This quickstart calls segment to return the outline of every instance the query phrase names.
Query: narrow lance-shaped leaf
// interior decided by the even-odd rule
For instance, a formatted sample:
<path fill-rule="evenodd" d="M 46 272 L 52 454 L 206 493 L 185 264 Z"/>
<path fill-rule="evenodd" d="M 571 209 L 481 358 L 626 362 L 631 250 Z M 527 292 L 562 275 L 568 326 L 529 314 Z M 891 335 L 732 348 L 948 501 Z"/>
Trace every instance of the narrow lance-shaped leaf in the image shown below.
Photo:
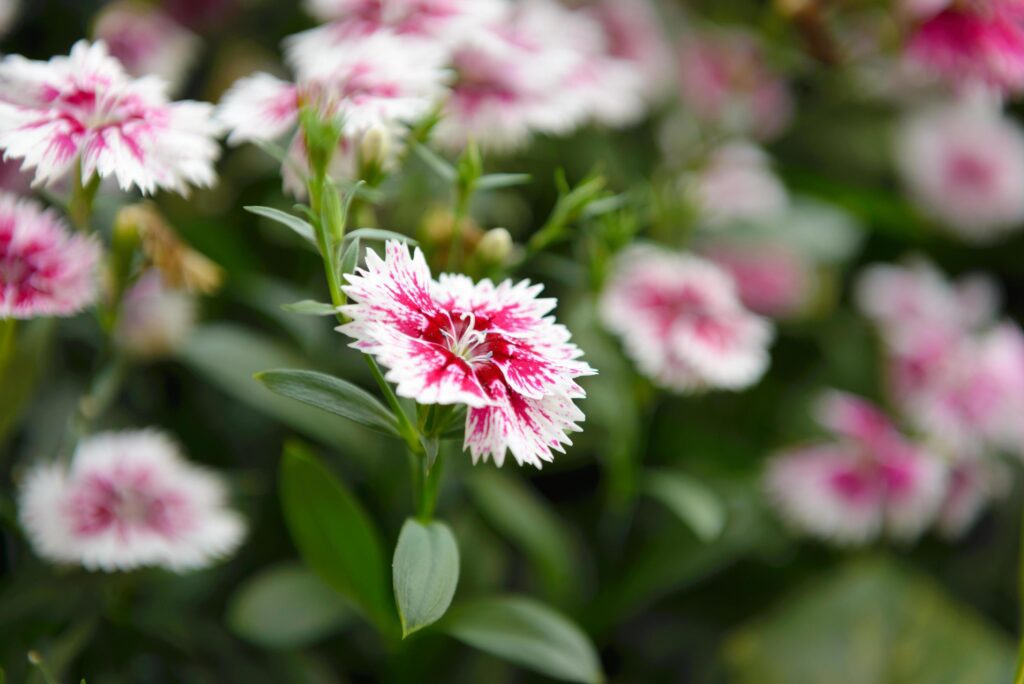
<path fill-rule="evenodd" d="M 442 617 L 450 605 L 457 586 L 459 574 L 459 554 L 456 540 L 447 525 L 437 521 L 425 524 L 410 518 L 403 525 L 395 551 L 393 563 L 393 585 L 404 637 L 435 622 Z"/>
<path fill-rule="evenodd" d="M 646 473 L 642 485 L 644 491 L 661 502 L 685 523 L 690 526 L 702 541 L 709 541 L 718 537 L 724 528 L 726 520 L 726 511 L 724 503 L 713 491 L 695 479 L 680 473 L 667 470 L 657 470 Z"/>
<path fill-rule="evenodd" d="M 286 445 L 280 476 L 281 500 L 290 535 L 305 562 L 318 576 L 361 608 L 365 615 L 383 632 L 395 631 L 393 604 L 387 587 L 385 565 L 378 532 L 359 503 L 338 478 L 300 444 L 293 442 Z"/>
<path fill-rule="evenodd" d="M 532 670 L 560 680 L 590 684 L 603 681 L 603 674 L 596 650 L 587 636 L 574 624 L 565 617 L 544 604 L 525 597 L 509 596 L 484 598 L 456 606 L 442 623 L 445 632 L 469 645 Z"/>
<path fill-rule="evenodd" d="M 530 182 L 532 177 L 528 174 L 522 173 L 499 173 L 485 175 L 478 180 L 476 186 L 478 190 L 490 190 L 511 187 L 526 184 Z"/>
<path fill-rule="evenodd" d="M 249 212 L 271 220 L 287 227 L 314 246 L 317 247 L 317 243 L 313 226 L 308 222 L 300 218 L 279 210 L 270 207 L 258 206 L 247 206 L 243 208 Z"/>
<path fill-rule="evenodd" d="M 304 315 L 319 316 L 332 316 L 337 314 L 337 308 L 331 304 L 309 300 L 304 300 L 296 303 L 282 305 L 282 309 L 290 312 Z"/>
<path fill-rule="evenodd" d="M 439 156 L 423 144 L 416 142 L 413 147 L 417 155 L 440 177 L 447 182 L 452 183 L 456 179 L 457 173 L 454 166 Z"/>
<path fill-rule="evenodd" d="M 309 645 L 337 631 L 353 618 L 353 612 L 346 600 L 324 583 L 310 570 L 298 563 L 289 562 L 267 569 L 248 579 L 232 596 L 227 615 L 227 623 L 236 634 L 249 641 L 268 648 L 295 648 Z"/>
<path fill-rule="evenodd" d="M 393 436 L 400 436 L 395 418 L 389 410 L 369 393 L 355 385 L 339 378 L 314 371 L 284 369 L 263 371 L 254 377 L 275 393 L 352 420 L 376 431 Z"/>
<path fill-rule="evenodd" d="M 388 230 L 373 228 L 360 228 L 346 233 L 345 240 L 357 239 L 382 241 L 393 240 L 399 241 L 414 246 L 418 244 L 416 240 L 410 236 Z"/>

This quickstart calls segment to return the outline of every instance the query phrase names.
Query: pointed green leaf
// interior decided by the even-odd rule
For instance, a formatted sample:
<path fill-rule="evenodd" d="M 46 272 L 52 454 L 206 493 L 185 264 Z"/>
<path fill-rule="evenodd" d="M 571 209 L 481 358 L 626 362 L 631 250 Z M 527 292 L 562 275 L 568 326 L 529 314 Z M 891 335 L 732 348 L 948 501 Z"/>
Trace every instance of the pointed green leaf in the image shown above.
<path fill-rule="evenodd" d="M 361 246 L 361 240 L 357 235 L 351 242 L 345 250 L 342 255 L 339 262 L 340 275 L 354 273 L 359 261 Z"/>
<path fill-rule="evenodd" d="M 273 392 L 346 418 L 379 432 L 394 436 L 400 436 L 395 418 L 387 408 L 365 390 L 342 379 L 312 371 L 287 369 L 265 371 L 256 374 L 255 378 Z"/>
<path fill-rule="evenodd" d="M 565 599 L 577 586 L 575 552 L 577 547 L 559 518 L 545 501 L 524 482 L 493 469 L 474 470 L 467 482 L 472 500 L 486 521 L 502 535 L 525 552 L 548 597 L 554 599 Z"/>
<path fill-rule="evenodd" d="M 490 190 L 528 184 L 532 178 L 530 174 L 520 173 L 499 173 L 485 175 L 478 180 L 476 186 L 478 190 Z"/>
<path fill-rule="evenodd" d="M 306 564 L 325 582 L 358 605 L 369 619 L 384 633 L 395 629 L 393 604 L 386 583 L 386 571 L 379 536 L 370 519 L 359 503 L 338 478 L 302 445 L 293 442 L 286 445 L 280 474 L 281 498 L 285 519 L 292 538 Z"/>
<path fill-rule="evenodd" d="M 726 523 L 726 507 L 717 494 L 697 480 L 681 473 L 668 470 L 657 470 L 646 473 L 642 486 L 644 491 L 667 507 L 696 533 L 699 538 L 706 542 L 716 539 L 721 533 Z"/>
<path fill-rule="evenodd" d="M 243 208 L 249 212 L 271 220 L 289 228 L 301 237 L 316 247 L 317 245 L 314 228 L 310 223 L 300 218 L 282 211 L 270 207 L 258 206 L 247 206 Z"/>
<path fill-rule="evenodd" d="M 384 241 L 389 240 L 396 240 L 414 246 L 418 244 L 416 240 L 407 235 L 387 230 L 372 228 L 360 228 L 345 234 L 345 240 L 356 239 Z"/>
<path fill-rule="evenodd" d="M 321 316 L 333 316 L 337 314 L 337 308 L 330 304 L 309 300 L 304 300 L 291 304 L 282 305 L 282 309 L 290 312 L 304 315 Z"/>
<path fill-rule="evenodd" d="M 447 182 L 451 183 L 455 181 L 457 174 L 455 167 L 424 145 L 418 142 L 414 142 L 413 148 L 418 156 L 440 177 Z"/>
<path fill-rule="evenodd" d="M 555 679 L 586 684 L 603 682 L 603 673 L 597 652 L 586 634 L 564 616 L 544 604 L 525 597 L 509 596 L 484 598 L 456 606 L 442 624 L 445 632 L 469 645 Z"/>
<path fill-rule="evenodd" d="M 457 586 L 459 574 L 459 554 L 456 540 L 447 525 L 437 521 L 425 524 L 413 519 L 408 519 L 403 526 L 396 546 L 393 563 L 393 585 L 404 637 L 439 620 L 449 607 Z"/>
<path fill-rule="evenodd" d="M 352 616 L 352 608 L 341 596 L 324 583 L 310 570 L 298 563 L 285 563 L 260 572 L 244 582 L 231 598 L 227 615 L 227 623 L 236 634 L 249 641 L 268 648 L 294 648 L 309 645 L 335 632 L 346 624 Z"/>

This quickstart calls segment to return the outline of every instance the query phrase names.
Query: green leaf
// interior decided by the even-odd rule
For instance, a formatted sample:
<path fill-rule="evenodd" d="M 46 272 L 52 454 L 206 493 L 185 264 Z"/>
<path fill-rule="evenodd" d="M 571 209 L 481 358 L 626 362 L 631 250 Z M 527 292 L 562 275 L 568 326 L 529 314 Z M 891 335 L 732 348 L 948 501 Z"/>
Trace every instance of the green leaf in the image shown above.
<path fill-rule="evenodd" d="M 287 227 L 314 246 L 318 248 L 313 226 L 308 222 L 300 218 L 274 208 L 262 206 L 247 206 L 243 208 L 249 212 L 271 220 Z"/>
<path fill-rule="evenodd" d="M 437 521 L 425 524 L 413 519 L 408 519 L 403 526 L 396 546 L 393 563 L 393 586 L 402 626 L 403 638 L 439 620 L 449 607 L 457 586 L 459 575 L 459 554 L 456 540 L 447 525 Z"/>
<path fill-rule="evenodd" d="M 19 322 L 15 331 L 14 350 L 5 368 L 0 368 L 0 442 L 1 445 L 9 432 L 17 426 L 23 410 L 31 397 L 41 373 L 46 366 L 46 361 L 53 347 L 54 334 L 56 330 L 56 319 L 41 319 L 35 321 Z"/>
<path fill-rule="evenodd" d="M 585 633 L 565 617 L 544 604 L 525 597 L 508 596 L 484 598 L 460 605 L 453 609 L 442 624 L 445 631 L 456 639 L 476 648 L 553 678 L 571 682 L 594 683 L 603 681 L 603 674 L 596 650 Z"/>
<path fill-rule="evenodd" d="M 407 235 L 387 230 L 372 228 L 361 228 L 352 231 L 345 234 L 345 240 L 355 239 L 383 241 L 390 240 L 396 240 L 414 246 L 418 244 L 416 240 Z"/>
<path fill-rule="evenodd" d="M 448 183 L 453 183 L 457 177 L 457 173 L 455 167 L 424 145 L 414 141 L 413 148 L 417 155 L 440 177 Z"/>
<path fill-rule="evenodd" d="M 247 580 L 233 595 L 228 608 L 227 623 L 236 634 L 249 641 L 268 648 L 295 648 L 309 645 L 335 632 L 349 622 L 352 612 L 347 602 L 308 569 L 297 563 L 285 563 L 263 571 Z"/>
<path fill-rule="evenodd" d="M 320 578 L 359 606 L 367 617 L 384 633 L 395 629 L 393 604 L 386 583 L 386 571 L 378 532 L 360 504 L 341 482 L 319 460 L 300 444 L 291 441 L 285 448 L 280 477 L 281 498 L 285 519 L 292 538 L 305 562 Z"/>
<path fill-rule="evenodd" d="M 576 544 L 561 521 L 547 503 L 518 478 L 514 478 L 492 469 L 474 470 L 467 482 L 472 500 L 488 524 L 524 551 L 538 575 L 548 596 L 554 599 L 563 600 L 578 588 L 575 558 Z"/>
<path fill-rule="evenodd" d="M 726 522 L 726 507 L 718 495 L 700 482 L 681 473 L 668 470 L 656 470 L 647 472 L 643 479 L 642 487 L 645 492 L 662 503 L 694 531 L 700 539 L 706 542 L 714 540 L 721 534 Z"/>
<path fill-rule="evenodd" d="M 339 270 L 341 275 L 354 273 L 359 261 L 361 246 L 361 240 L 357 235 L 345 249 L 339 261 Z"/>
<path fill-rule="evenodd" d="M 510 187 L 527 184 L 532 180 L 531 174 L 522 173 L 500 173 L 485 175 L 478 180 L 476 186 L 478 190 L 491 190 Z"/>
<path fill-rule="evenodd" d="M 879 557 L 848 564 L 815 583 L 803 586 L 797 595 L 780 602 L 778 608 L 759 620 L 737 631 L 725 644 L 725 662 L 732 675 L 727 680 L 739 684 L 869 684 L 882 681 L 891 684 L 963 684 L 1003 684 L 1013 680 L 1015 655 L 1006 635 L 981 619 L 973 610 L 955 601 L 931 579 Z"/>
<path fill-rule="evenodd" d="M 400 436 L 396 419 L 388 409 L 370 394 L 358 386 L 336 377 L 312 371 L 288 369 L 265 371 L 255 374 L 255 378 L 274 393 L 293 399 L 356 422 L 378 432 L 394 436 Z"/>
<path fill-rule="evenodd" d="M 346 450 L 349 458 L 370 462 L 383 451 L 383 444 L 376 434 L 340 421 L 324 420 L 321 411 L 276 394 L 253 380 L 254 373 L 270 368 L 307 366 L 304 358 L 289 347 L 256 332 L 230 324 L 219 323 L 202 325 L 195 330 L 179 353 L 181 360 L 191 369 L 240 402 L 270 417 L 336 448 Z M 297 320 L 311 320 L 289 316 Z"/>
<path fill-rule="evenodd" d="M 337 314 L 337 308 L 330 304 L 311 300 L 304 300 L 296 303 L 282 305 L 282 309 L 290 312 L 304 315 L 319 316 L 333 316 Z"/>

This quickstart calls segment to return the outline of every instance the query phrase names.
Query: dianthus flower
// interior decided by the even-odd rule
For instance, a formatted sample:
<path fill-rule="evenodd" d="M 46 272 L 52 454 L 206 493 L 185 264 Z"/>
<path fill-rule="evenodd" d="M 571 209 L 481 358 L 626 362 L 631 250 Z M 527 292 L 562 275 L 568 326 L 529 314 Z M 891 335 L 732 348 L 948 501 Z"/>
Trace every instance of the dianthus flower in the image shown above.
<path fill-rule="evenodd" d="M 53 211 L 44 209 L 33 201 L 0 192 L 0 318 L 26 319 L 40 317 L 73 315 L 94 302 L 98 294 L 98 280 L 97 267 L 102 253 L 98 241 L 71 232 Z"/>
<path fill-rule="evenodd" d="M 946 494 L 946 467 L 943 462 L 904 437 L 881 411 L 867 402 L 854 396 L 833 392 L 823 398 L 818 419 L 834 436 L 835 440 L 785 450 L 769 462 L 765 482 L 767 492 L 786 520 L 806 533 L 841 543 L 863 543 L 883 534 L 902 541 L 913 540 L 935 521 Z"/>
<path fill-rule="evenodd" d="M 69 57 L 55 57 L 47 62 L 33 61 L 17 55 L 7 56 L 0 64 L 0 146 L 6 158 L 23 159 L 23 168 L 35 170 L 36 183 L 53 183 L 71 172 L 80 173 L 83 184 L 94 176 L 115 177 L 123 190 L 136 186 L 146 195 L 160 188 L 187 195 L 191 186 L 211 186 L 215 181 L 214 163 L 221 151 L 216 139 L 220 132 L 210 104 L 189 101 L 169 102 L 163 81 L 153 77 L 131 79 L 117 60 L 111 57 L 104 42 L 74 44 Z"/>
<path fill-rule="evenodd" d="M 577 423 L 585 417 L 572 401 L 585 395 L 574 379 L 595 372 L 578 358 L 582 352 L 570 340 L 570 332 L 548 315 L 556 300 L 537 298 L 542 286 L 506 281 L 496 285 L 487 279 L 475 284 L 464 275 L 444 274 L 435 282 L 419 248 L 411 257 L 406 245 L 389 240 L 384 259 L 368 250 L 365 268 L 348 277 L 349 283 L 343 290 L 356 302 L 341 309 L 352 320 L 338 329 L 356 340 L 351 346 L 373 356 L 388 369 L 386 379 L 395 383 L 397 394 L 422 404 L 467 405 L 464 446 L 476 461 L 492 458 L 500 467 L 508 450 L 519 463 L 540 467 L 571 442 L 565 432 L 579 430 Z"/>
<path fill-rule="evenodd" d="M 87 568 L 107 571 L 128 570 L 145 566 L 161 566 L 178 572 L 203 567 L 237 549 L 246 529 L 240 517 L 225 506 L 226 492 L 220 477 L 186 462 L 171 439 L 158 432 L 145 430 L 94 435 L 80 443 L 68 465 L 56 463 L 38 466 L 27 475 L 20 492 L 20 519 L 37 554 L 54 562 L 80 564 Z"/>
<path fill-rule="evenodd" d="M 601 299 L 601 315 L 605 325 L 622 338 L 625 349 L 643 373 L 667 388 L 679 391 L 693 391 L 707 388 L 742 389 L 758 381 L 769 365 L 768 345 L 773 335 L 771 323 L 747 310 L 740 301 L 735 283 L 726 271 L 713 263 L 688 254 L 675 254 L 644 245 L 628 248 L 619 258 Z"/>

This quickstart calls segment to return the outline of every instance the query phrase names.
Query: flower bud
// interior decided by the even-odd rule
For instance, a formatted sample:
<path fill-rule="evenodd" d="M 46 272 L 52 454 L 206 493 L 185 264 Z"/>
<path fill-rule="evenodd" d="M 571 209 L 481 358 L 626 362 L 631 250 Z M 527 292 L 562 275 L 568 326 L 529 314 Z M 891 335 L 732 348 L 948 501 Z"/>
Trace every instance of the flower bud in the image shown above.
<path fill-rule="evenodd" d="M 392 144 L 390 132 L 384 126 L 376 125 L 369 129 L 362 138 L 359 150 L 360 160 L 363 165 L 370 165 L 378 167 L 383 166 L 390 152 Z"/>
<path fill-rule="evenodd" d="M 141 359 L 154 359 L 170 356 L 184 345 L 195 325 L 198 313 L 196 299 L 184 291 L 169 288 L 158 270 L 148 270 L 126 293 L 122 303 L 122 309 L 114 335 L 117 345 L 130 356 Z"/>
<path fill-rule="evenodd" d="M 507 229 L 499 227 L 487 231 L 483 236 L 477 246 L 476 255 L 483 261 L 492 264 L 504 264 L 511 254 L 514 246 L 512 237 Z"/>

